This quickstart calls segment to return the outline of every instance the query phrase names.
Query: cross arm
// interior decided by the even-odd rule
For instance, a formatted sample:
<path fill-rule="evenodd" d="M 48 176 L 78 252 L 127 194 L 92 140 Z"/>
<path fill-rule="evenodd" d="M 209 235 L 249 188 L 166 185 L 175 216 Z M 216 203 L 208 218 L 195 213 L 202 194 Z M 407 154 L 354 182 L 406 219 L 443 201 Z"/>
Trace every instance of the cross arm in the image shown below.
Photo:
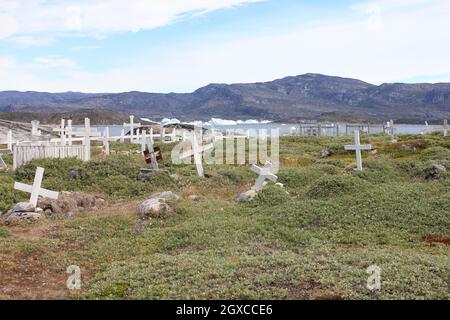
<path fill-rule="evenodd" d="M 43 196 L 44 197 L 54 199 L 58 199 L 59 195 L 59 192 L 57 192 L 49 190 L 42 188 L 40 188 L 39 191 L 39 195 Z M 14 189 L 25 192 L 29 193 L 33 193 L 32 192 L 33 187 L 29 185 L 24 184 L 19 182 L 15 182 L 14 187 Z"/>

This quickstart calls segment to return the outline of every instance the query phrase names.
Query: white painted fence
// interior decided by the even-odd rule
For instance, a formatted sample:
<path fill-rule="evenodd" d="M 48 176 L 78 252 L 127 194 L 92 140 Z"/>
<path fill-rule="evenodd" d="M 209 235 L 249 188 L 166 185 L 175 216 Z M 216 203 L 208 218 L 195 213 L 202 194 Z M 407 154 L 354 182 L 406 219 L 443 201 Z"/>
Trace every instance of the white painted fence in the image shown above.
<path fill-rule="evenodd" d="M 13 145 L 13 171 L 34 159 L 51 158 L 77 158 L 81 160 L 85 160 L 85 149 L 83 145 L 61 146 L 57 145 L 53 146 L 39 146 Z"/>

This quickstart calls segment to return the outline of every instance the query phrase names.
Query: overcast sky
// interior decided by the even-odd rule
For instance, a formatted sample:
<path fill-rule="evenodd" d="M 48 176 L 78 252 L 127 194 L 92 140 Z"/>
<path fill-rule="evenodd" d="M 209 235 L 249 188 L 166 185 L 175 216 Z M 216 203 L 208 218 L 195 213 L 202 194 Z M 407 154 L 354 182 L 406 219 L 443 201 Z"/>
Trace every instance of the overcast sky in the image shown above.
<path fill-rule="evenodd" d="M 0 0 L 0 90 L 115 92 L 134 90 L 152 92 L 189 92 L 210 83 L 258 82 L 306 73 L 318 73 L 356 78 L 376 84 L 387 82 L 450 82 L 450 0 L 376 0 L 372 1 L 298 0 L 23 0 Z"/>

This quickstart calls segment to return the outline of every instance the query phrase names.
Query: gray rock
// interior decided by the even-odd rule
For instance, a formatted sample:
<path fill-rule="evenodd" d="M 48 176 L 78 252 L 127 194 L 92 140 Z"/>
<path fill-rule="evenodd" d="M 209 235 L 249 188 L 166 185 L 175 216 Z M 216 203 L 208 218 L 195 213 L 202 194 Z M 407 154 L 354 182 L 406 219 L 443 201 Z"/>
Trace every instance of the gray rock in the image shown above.
<path fill-rule="evenodd" d="M 426 168 L 425 171 L 425 175 L 426 179 L 431 180 L 436 180 L 446 176 L 447 174 L 447 170 L 445 167 L 445 166 L 438 164 L 432 164 Z"/>
<path fill-rule="evenodd" d="M 31 222 L 34 221 L 39 220 L 41 216 L 41 214 L 36 212 L 13 212 L 6 218 L 5 223 L 8 224 L 18 222 L 26 220 Z"/>
<path fill-rule="evenodd" d="M 416 147 L 412 144 L 402 144 L 401 147 L 402 150 L 409 151 L 415 151 L 416 149 Z"/>
<path fill-rule="evenodd" d="M 141 219 L 156 218 L 160 218 L 163 213 L 167 212 L 174 211 L 174 208 L 167 202 L 180 200 L 179 196 L 170 191 L 162 192 L 156 193 L 151 195 L 149 199 L 145 201 L 138 206 L 139 216 L 140 214 Z"/>
<path fill-rule="evenodd" d="M 16 204 L 11 211 L 14 212 L 34 212 L 35 210 L 35 209 L 34 205 L 33 205 L 28 202 L 20 202 Z"/>
<path fill-rule="evenodd" d="M 331 151 L 327 148 L 323 150 L 321 154 L 321 158 L 326 158 L 331 156 L 332 155 Z"/>
<path fill-rule="evenodd" d="M 197 195 L 189 195 L 188 198 L 188 200 L 195 201 L 197 201 L 201 198 Z"/>
<path fill-rule="evenodd" d="M 254 199 L 257 195 L 257 191 L 253 189 L 247 191 L 245 191 L 240 194 L 237 200 L 239 202 L 248 202 Z"/>

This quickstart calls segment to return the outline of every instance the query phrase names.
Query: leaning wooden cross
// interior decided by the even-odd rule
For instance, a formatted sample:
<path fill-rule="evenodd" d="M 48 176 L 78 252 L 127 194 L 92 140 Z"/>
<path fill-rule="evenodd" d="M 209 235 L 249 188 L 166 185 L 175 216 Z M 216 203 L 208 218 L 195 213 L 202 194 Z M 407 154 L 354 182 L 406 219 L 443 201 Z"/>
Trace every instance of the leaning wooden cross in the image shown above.
<path fill-rule="evenodd" d="M 370 144 L 366 145 L 361 145 L 360 142 L 360 134 L 359 130 L 355 130 L 354 132 L 354 136 L 355 144 L 353 145 L 346 145 L 344 146 L 345 150 L 348 150 L 355 151 L 356 155 L 356 163 L 357 167 L 356 167 L 355 171 L 362 171 L 363 167 L 362 168 L 362 163 L 361 150 L 371 150 L 372 146 Z"/>
<path fill-rule="evenodd" d="M 152 170 L 156 172 L 159 171 L 158 162 L 158 157 L 161 158 L 161 152 L 159 148 L 156 150 L 153 146 L 151 139 L 147 139 L 146 137 L 143 137 L 143 139 L 148 140 L 146 150 L 144 150 L 144 154 L 146 162 L 150 162 L 152 167 Z"/>
<path fill-rule="evenodd" d="M 14 185 L 14 189 L 25 192 L 30 193 L 31 195 L 29 203 L 36 207 L 37 205 L 39 195 L 40 196 L 53 199 L 58 199 L 59 195 L 59 192 L 52 191 L 45 189 L 41 188 L 42 181 L 44 172 L 44 168 L 37 167 L 33 185 L 32 186 L 17 182 L 16 181 Z"/>
<path fill-rule="evenodd" d="M 210 150 L 214 148 L 214 144 L 210 144 L 203 146 L 199 145 L 198 143 L 197 136 L 194 129 L 191 141 L 192 146 L 191 150 L 184 152 L 180 155 L 180 159 L 185 159 L 192 156 L 194 157 L 194 163 L 195 163 L 198 174 L 200 177 L 204 177 L 204 172 L 202 164 L 202 156 L 203 152 Z"/>
<path fill-rule="evenodd" d="M 268 161 L 266 161 L 265 165 L 261 168 L 253 164 L 251 170 L 259 175 L 252 189 L 259 191 L 263 189 L 264 183 L 266 179 L 276 182 L 278 178 L 277 176 L 272 173 L 271 172 L 272 163 Z"/>

